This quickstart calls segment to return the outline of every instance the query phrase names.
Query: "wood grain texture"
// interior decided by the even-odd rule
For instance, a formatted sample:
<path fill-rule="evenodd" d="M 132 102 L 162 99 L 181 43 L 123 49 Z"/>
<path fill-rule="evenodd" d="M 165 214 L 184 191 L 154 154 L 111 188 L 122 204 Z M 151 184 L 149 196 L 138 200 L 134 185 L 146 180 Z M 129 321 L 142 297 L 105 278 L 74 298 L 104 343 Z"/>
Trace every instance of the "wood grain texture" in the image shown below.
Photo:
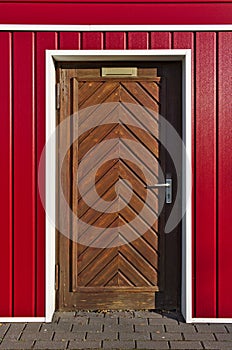
<path fill-rule="evenodd" d="M 57 208 L 56 206 L 57 213 L 62 213 L 62 215 L 57 215 L 57 220 L 59 228 L 66 233 L 66 235 L 60 234 L 57 238 L 57 244 L 56 263 L 57 262 L 67 259 L 62 253 L 60 247 L 67 249 L 69 251 L 70 247 L 69 240 L 65 237 L 70 235 L 71 233 L 72 222 L 69 213 L 69 206 L 71 206 L 72 201 L 71 190 L 71 177 L 72 171 L 70 165 L 69 167 L 72 150 L 70 147 L 72 136 L 72 134 L 70 126 L 64 123 L 63 126 L 59 133 L 57 140 L 57 147 L 61 149 L 67 149 L 66 157 L 65 157 L 63 162 L 63 166 L 66 167 L 66 171 L 59 172 L 60 162 L 61 160 L 57 156 L 57 179 L 56 177 L 57 185 Z M 65 103 L 68 94 L 70 90 L 70 83 L 65 85 L 64 83 L 67 79 L 70 82 L 69 70 L 63 70 L 58 72 L 61 77 L 60 81 L 62 94 L 61 97 L 60 109 L 57 112 L 57 125 L 62 122 L 71 115 L 71 107 L 70 103 Z M 60 197 L 62 194 L 62 190 L 68 205 L 68 206 L 62 204 Z M 62 285 L 67 285 L 67 280 L 61 278 L 59 282 L 61 286 Z M 65 277 L 68 273 L 68 268 L 69 267 L 65 266 Z M 64 297 L 62 293 L 58 296 L 63 300 Z"/>
<path fill-rule="evenodd" d="M 14 34 L 14 59 L 13 63 L 14 77 L 14 316 L 34 316 L 35 308 L 35 242 L 36 220 L 36 178 L 35 174 L 36 170 L 36 165 L 35 106 L 34 56 L 35 50 L 34 33 L 25 33 L 22 32 Z M 22 55 L 22 47 L 24 51 L 24 55 Z"/>
<path fill-rule="evenodd" d="M 128 212 L 128 209 L 121 210 L 120 214 L 124 220 L 133 220 L 135 215 L 139 213 L 143 206 L 142 197 L 145 201 L 144 190 L 144 179 L 139 174 L 138 169 L 134 169 L 132 164 L 127 164 L 119 162 L 110 161 L 105 163 L 100 167 L 96 176 L 95 185 L 97 193 L 105 200 L 112 201 L 115 196 L 114 186 L 118 180 L 119 175 L 130 180 L 133 187 L 135 196 L 131 200 L 130 204 L 134 212 Z M 85 253 L 95 249 L 87 247 L 85 251 L 81 250 L 81 255 L 72 258 L 79 260 L 75 269 L 78 274 L 78 278 L 73 277 L 77 284 L 73 289 L 77 290 L 78 286 L 95 286 L 112 285 L 112 280 L 114 279 L 117 287 L 119 282 L 118 265 L 118 248 L 107 249 L 103 255 L 102 251 L 93 261 L 92 256 Z M 79 107 L 86 107 L 99 102 L 119 101 L 122 89 L 126 89 L 132 96 L 135 95 L 141 104 L 145 105 L 153 109 L 157 109 L 157 101 L 152 99 L 145 88 L 143 89 L 135 82 L 102 82 L 100 86 L 98 82 L 85 82 L 80 87 L 78 91 L 74 90 L 74 100 L 79 101 Z M 147 146 L 150 151 L 158 157 L 158 147 L 152 147 L 156 143 L 155 139 L 149 140 L 150 136 L 145 135 L 137 134 L 137 129 L 132 127 L 133 133 L 130 133 L 122 126 L 103 125 L 90 133 L 87 132 L 85 138 L 82 138 L 78 145 L 79 163 L 86 152 L 98 143 L 109 139 L 121 137 L 138 141 L 137 136 Z M 92 209 L 87 206 L 79 194 L 79 201 L 74 204 L 74 210 L 80 218 L 89 224 L 102 227 L 111 227 L 113 223 L 118 217 L 118 213 L 102 213 Z M 78 178 L 79 186 L 84 183 L 87 193 L 89 186 L 90 179 L 87 172 L 83 173 L 79 172 Z M 145 248 L 146 244 L 141 238 L 139 244 L 137 241 L 137 251 L 145 256 L 149 257 L 149 245 Z M 91 228 L 82 233 L 79 228 L 78 236 L 91 235 Z M 106 115 L 100 113 L 101 118 L 99 125 L 112 111 L 108 109 Z M 153 254 L 150 254 L 151 264 L 156 254 L 153 249 Z M 151 85 L 150 92 L 154 84 L 158 86 L 152 82 L 148 82 L 144 85 Z M 85 266 L 84 271 L 83 267 L 79 266 L 79 261 L 84 262 Z M 116 159 L 120 156 L 116 149 L 115 154 Z M 84 123 L 88 123 L 88 118 L 85 117 Z M 155 283 L 157 283 L 157 277 L 153 270 L 153 275 L 156 276 Z M 77 178 L 77 174 L 73 174 L 73 179 Z M 80 116 L 80 125 L 83 125 L 82 121 Z M 90 90 L 86 89 L 89 85 L 91 85 Z M 89 256 L 90 262 L 88 263 L 87 256 Z M 157 92 L 155 88 L 154 90 L 157 98 Z M 157 266 L 157 258 L 154 266 Z M 114 259 L 112 260 L 111 254 L 113 254 Z M 123 200 L 123 191 L 121 194 Z M 73 198 L 77 198 L 76 194 Z M 118 275 L 116 280 L 115 275 Z M 111 97 L 113 93 L 114 98 Z M 130 168 L 135 172 L 133 173 Z"/>
<path fill-rule="evenodd" d="M 0 152 L 0 178 L 1 190 L 0 213 L 1 230 L 0 239 L 0 274 L 1 278 L 0 303 L 1 316 L 9 317 L 12 316 L 12 297 L 13 293 L 12 286 L 12 253 L 13 249 L 12 228 L 12 207 L 13 203 L 12 192 L 12 158 L 13 154 L 12 137 L 12 34 L 7 32 L 0 32 L 0 39 L 1 54 L 0 59 L 0 73 L 1 77 L 0 88 L 0 121 L 1 119 L 0 136 L 1 143 Z"/>
<path fill-rule="evenodd" d="M 37 173 L 41 159 L 40 159 L 45 143 L 45 93 L 44 89 L 45 83 L 45 75 L 40 73 L 45 71 L 45 49 L 57 49 L 57 33 L 38 32 L 36 35 L 36 57 L 37 57 L 35 69 L 36 79 L 36 125 L 37 147 L 36 159 L 37 159 L 36 171 Z M 45 313 L 45 211 L 40 196 L 45 194 L 45 182 L 37 184 L 37 225 L 36 248 L 36 286 L 35 290 L 36 296 L 36 305 L 35 316 L 43 317 Z M 45 164 L 43 164 L 44 172 L 45 175 Z M 38 186 L 40 186 L 40 192 L 38 187 Z"/>
<path fill-rule="evenodd" d="M 131 126 L 127 128 L 122 124 L 101 124 L 110 121 L 109 117 L 114 113 L 114 120 L 118 117 L 123 118 L 123 113 L 119 114 L 119 110 L 107 104 L 102 113 L 94 112 L 94 119 L 98 126 L 82 134 L 79 140 L 74 143 L 71 154 L 72 182 L 72 210 L 84 222 L 88 223 L 89 227 L 81 231 L 81 226 L 70 225 L 77 230 L 70 235 L 79 241 L 88 236 L 88 246 L 83 245 L 70 241 L 71 253 L 70 267 L 68 256 L 61 259 L 61 270 L 70 273 L 61 277 L 61 281 L 71 281 L 72 294 L 64 285 L 60 295 L 58 307 L 67 309 L 74 305 L 90 308 L 101 308 L 102 303 L 98 296 L 91 302 L 89 298 L 79 301 L 80 293 L 91 295 L 94 289 L 99 291 L 105 288 L 104 299 L 106 294 L 105 305 L 111 305 L 114 309 L 118 303 L 116 298 L 108 300 L 107 291 L 117 290 L 121 296 L 120 287 L 129 296 L 129 291 L 158 291 L 158 273 L 162 268 L 159 264 L 158 230 L 157 221 L 151 228 L 146 222 L 149 216 L 144 217 L 140 212 L 145 204 L 146 197 L 145 180 L 142 171 L 132 162 L 120 160 L 120 151 L 119 142 L 112 151 L 116 158 L 101 164 L 95 164 L 98 168 L 95 178 L 95 189 L 101 198 L 108 201 L 110 206 L 116 195 L 115 186 L 120 177 L 130 180 L 132 186 L 134 190 L 129 206 L 113 213 L 105 213 L 89 207 L 82 197 L 91 193 L 90 171 L 79 171 L 78 166 L 88 151 L 101 142 L 120 137 L 142 143 L 155 157 L 159 158 L 159 147 L 156 138 L 138 128 Z M 66 110 L 69 103 L 65 100 L 69 94 L 67 89 L 72 88 L 72 113 L 84 108 L 104 102 L 125 102 L 123 91 L 134 99 L 134 103 L 144 105 L 158 112 L 160 81 L 157 77 L 153 80 L 137 82 L 133 81 L 96 81 L 71 79 L 71 86 L 68 77 L 68 70 L 63 77 L 64 81 L 62 102 L 61 113 L 67 114 Z M 138 227 L 131 226 L 130 230 L 135 238 L 130 244 L 126 244 L 126 239 L 121 232 L 120 226 L 132 221 L 139 215 L 140 222 Z M 119 239 L 115 236 L 107 238 L 104 234 L 105 228 L 116 228 L 124 243 L 122 247 L 112 247 L 113 241 Z M 93 114 L 89 112 L 87 114 L 79 113 L 78 118 L 73 128 L 88 127 Z M 69 190 L 70 183 L 68 170 L 63 183 L 68 202 L 70 201 Z M 149 168 L 150 180 L 154 182 L 157 175 L 157 166 Z M 158 210 L 156 194 L 154 198 L 154 209 L 146 207 L 150 215 L 154 219 L 153 209 Z M 142 227 L 147 224 L 147 231 L 143 238 L 139 233 L 139 227 Z M 131 304 L 126 295 L 122 300 L 125 309 Z M 120 193 L 120 201 L 126 201 L 126 195 L 123 188 Z M 97 237 L 93 230 L 91 225 L 102 229 Z M 103 245 L 107 248 L 93 248 L 93 244 Z M 153 129 L 158 127 L 158 121 L 154 118 Z M 152 307 L 148 298 L 147 302 L 143 301 L 148 307 Z M 79 193 L 80 186 L 84 186 L 84 192 Z M 65 165 L 69 169 L 69 156 Z M 106 155 L 110 150 L 106 148 L 104 151 Z M 123 123 L 129 123 L 126 117 Z"/>
<path fill-rule="evenodd" d="M 171 101 L 178 101 L 174 96 L 180 94 L 180 65 L 175 63 L 159 63 L 151 66 L 140 62 L 138 70 L 139 72 L 140 87 L 147 91 L 149 96 L 154 94 L 156 100 L 159 94 L 157 89 L 148 85 L 157 78 L 157 71 L 170 78 L 167 91 L 165 83 L 165 93 L 161 93 L 162 101 L 162 112 L 169 117 L 176 116 L 176 113 L 180 113 L 180 105 L 176 103 L 174 109 Z M 162 295 L 158 299 L 159 307 L 163 307 L 172 308 L 178 306 L 179 274 L 180 269 L 178 249 L 180 248 L 179 243 L 179 234 L 177 231 L 172 235 L 167 237 L 165 245 L 163 238 L 162 249 L 165 249 L 165 259 L 161 259 L 166 263 L 165 277 L 160 280 L 159 288 L 162 288 Z M 82 68 L 73 64 L 68 66 L 65 62 L 58 65 L 60 79 L 64 78 L 62 71 L 66 69 L 69 71 L 65 79 L 72 79 L 78 76 L 80 80 L 78 82 L 80 95 L 79 100 L 80 104 L 86 104 L 88 99 L 81 92 L 88 91 L 95 94 L 101 88 L 104 80 L 101 76 L 100 64 L 95 63 L 90 66 L 82 65 Z M 96 248 L 73 244 L 70 245 L 68 239 L 64 238 L 59 239 L 59 247 L 57 251 L 63 265 L 68 256 L 74 263 L 70 265 L 72 271 L 83 271 L 90 266 L 93 272 L 94 259 L 104 259 L 104 253 L 100 254 L 101 250 Z M 140 191 L 140 196 L 132 199 L 130 207 L 125 210 L 118 220 L 117 218 L 109 220 L 107 215 L 93 214 L 84 203 L 81 203 L 83 219 L 100 226 L 109 225 L 113 227 L 120 226 L 127 219 L 132 220 L 137 214 L 140 207 L 143 195 Z M 86 286 L 78 286 L 78 279 L 70 280 L 70 268 L 59 268 L 67 275 L 64 277 L 60 276 L 60 286 L 76 286 L 73 290 L 73 296 L 66 297 L 64 292 L 59 291 L 59 297 L 57 297 L 57 308 L 62 309 L 71 308 L 75 309 L 78 302 L 72 298 L 78 292 L 82 292 Z M 157 262 L 157 254 L 152 254 L 152 250 L 159 242 L 156 232 L 158 231 L 157 223 L 152 230 L 148 230 L 144 235 L 142 244 L 140 248 L 144 257 L 146 253 L 153 258 L 152 265 L 156 270 Z M 108 168 L 110 172 L 107 171 L 106 175 L 110 174 L 110 180 L 104 182 L 105 186 L 100 185 L 100 181 L 104 178 L 100 176 L 96 178 L 99 183 L 98 189 L 104 198 L 111 201 L 114 196 L 113 184 L 117 179 L 114 174 L 113 168 L 109 163 L 102 168 L 103 173 Z M 120 271 L 115 275 L 112 269 L 106 270 L 107 280 L 107 288 L 118 288 L 114 285 L 119 282 L 119 286 L 125 288 L 126 285 L 134 288 L 133 285 L 135 276 L 129 280 L 125 274 Z M 93 145 L 95 139 L 103 140 L 104 134 L 103 130 L 98 130 L 93 129 L 80 137 L 80 143 L 84 148 L 83 155 L 91 148 L 85 140 L 89 139 Z M 136 134 L 132 128 L 116 128 L 113 132 L 114 126 L 108 129 L 107 134 L 111 140 L 113 135 L 119 132 L 122 137 L 131 138 L 133 134 Z M 136 103 L 141 99 L 141 103 L 146 101 L 143 93 L 135 93 L 136 97 L 128 93 L 129 85 L 123 87 L 127 94 L 120 93 L 120 99 L 127 97 L 126 101 Z M 151 151 L 157 153 L 157 147 L 152 147 L 152 143 L 145 141 L 140 132 L 139 136 Z M 95 113 L 98 123 L 111 111 L 108 108 L 103 114 Z M 120 169 L 124 171 L 123 177 L 128 175 L 131 171 L 135 172 L 135 170 L 131 165 L 125 169 L 124 166 Z M 79 114 L 79 121 L 81 126 L 88 122 L 89 117 L 87 113 L 86 118 Z M 137 270 L 139 276 L 137 281 L 141 284 L 144 279 L 143 274 Z M 138 119 L 143 129 L 143 124 L 146 113 Z M 139 249 L 136 241 L 131 246 L 132 251 Z M 108 90 L 107 98 L 110 99 L 112 95 L 115 102 L 115 96 Z M 87 232 L 91 239 L 94 239 L 93 232 L 89 231 Z M 102 236 L 99 236 L 96 243 L 102 244 Z M 109 245 L 112 240 L 109 236 L 108 241 L 104 241 L 104 244 Z M 93 282 L 99 285 L 99 280 L 97 275 Z M 78 178 L 81 178 L 85 172 L 79 171 Z M 68 91 L 65 87 L 62 89 L 67 97 Z M 166 103 L 172 106 L 166 111 L 165 107 Z M 89 284 L 88 288 L 99 288 L 103 288 L 96 285 L 92 287 Z M 135 273 L 133 266 L 130 266 L 130 272 Z M 135 229 L 132 225 L 133 235 L 137 234 Z M 75 262 L 75 256 L 79 257 L 77 265 Z M 72 86 L 69 81 L 65 83 L 68 87 Z M 118 84 L 121 79 L 114 79 Z M 148 281 L 146 288 L 151 288 Z M 125 260 L 120 266 L 124 268 Z M 92 81 L 97 85 L 93 88 Z M 166 101 L 165 97 L 168 93 L 168 100 Z M 85 275 L 81 272 L 80 278 Z M 90 79 L 92 73 L 94 80 Z M 77 103 L 72 104 L 78 108 Z M 150 126 L 146 129 L 149 133 Z M 117 88 L 113 91 L 117 94 Z M 143 179 L 139 176 L 140 179 L 138 183 Z M 123 258 L 121 255 L 118 261 Z M 155 284 L 152 288 L 158 287 Z M 104 152 L 109 152 L 106 148 Z M 73 178 L 77 178 L 74 173 Z M 150 99 L 146 100 L 149 104 Z M 68 109 L 65 113 L 68 115 Z M 178 123 L 177 130 L 180 127 Z M 136 194 L 137 190 L 134 185 Z M 124 194 L 121 195 L 123 200 Z M 87 283 L 91 284 L 91 280 Z M 157 106 L 154 103 L 153 107 Z M 127 124 L 129 119 L 126 119 Z M 172 82 L 173 76 L 175 78 Z"/>
<path fill-rule="evenodd" d="M 77 292 L 78 304 L 68 305 L 66 306 L 65 310 L 82 310 L 86 308 L 86 302 L 88 297 L 88 310 L 96 310 L 96 305 L 98 305 L 98 309 L 101 310 L 111 309 L 114 310 L 121 310 L 125 308 L 125 303 L 127 303 L 129 309 L 133 310 L 134 309 L 138 310 L 149 309 L 155 309 L 155 303 L 154 292 L 148 291 L 150 292 L 143 292 L 139 291 L 138 293 L 130 291 L 130 298 L 128 299 L 128 293 L 115 291 L 107 292 L 100 293 L 102 292 L 98 291 L 96 292 L 89 292 L 88 295 L 84 292 Z"/>
<path fill-rule="evenodd" d="M 217 295 L 217 267 L 216 265 L 217 235 L 217 156 L 216 152 L 217 146 L 216 85 L 216 33 L 197 33 L 196 36 L 196 143 L 196 165 L 195 169 L 196 173 L 196 252 L 196 284 L 195 288 L 196 298 L 196 317 L 216 317 Z"/>
<path fill-rule="evenodd" d="M 232 74 L 232 32 L 218 33 L 218 36 L 218 108 L 218 317 L 232 317 L 231 293 L 232 283 L 230 277 L 232 273 L 231 252 L 231 225 L 232 195 L 232 184 L 231 179 L 232 174 L 231 170 L 232 158 L 232 140 L 231 135 L 232 125 L 232 121 L 231 117 L 232 113 L 232 104 L 231 100 L 232 88 L 231 80 Z"/>

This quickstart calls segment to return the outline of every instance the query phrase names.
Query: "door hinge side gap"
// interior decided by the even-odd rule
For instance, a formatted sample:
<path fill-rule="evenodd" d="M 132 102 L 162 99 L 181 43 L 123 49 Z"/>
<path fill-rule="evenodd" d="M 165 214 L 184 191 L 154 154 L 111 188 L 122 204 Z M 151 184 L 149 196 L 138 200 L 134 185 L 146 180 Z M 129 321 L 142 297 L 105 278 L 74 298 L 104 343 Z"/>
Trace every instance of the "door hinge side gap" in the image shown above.
<path fill-rule="evenodd" d="M 58 291 L 59 289 L 59 264 L 56 264 L 55 267 L 55 290 Z"/>
<path fill-rule="evenodd" d="M 59 110 L 60 108 L 60 83 L 57 83 L 56 86 L 56 109 Z"/>

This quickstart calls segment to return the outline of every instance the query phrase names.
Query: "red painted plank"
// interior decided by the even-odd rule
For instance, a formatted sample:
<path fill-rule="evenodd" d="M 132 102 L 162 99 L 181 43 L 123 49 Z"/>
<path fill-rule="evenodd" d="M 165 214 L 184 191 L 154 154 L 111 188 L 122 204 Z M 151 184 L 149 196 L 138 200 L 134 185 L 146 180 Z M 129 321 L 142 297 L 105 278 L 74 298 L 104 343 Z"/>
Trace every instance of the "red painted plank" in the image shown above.
<path fill-rule="evenodd" d="M 216 206 L 217 200 L 217 185 L 216 134 L 216 37 L 216 33 L 196 33 L 196 239 L 196 284 L 195 288 L 196 300 L 196 317 L 216 317 L 216 300 L 217 296 L 216 289 L 217 274 L 216 257 L 216 243 L 217 229 L 216 224 L 217 210 Z"/>
<path fill-rule="evenodd" d="M 80 49 L 81 39 L 81 34 L 77 32 L 60 32 L 59 39 L 59 45 L 60 49 Z"/>
<path fill-rule="evenodd" d="M 191 0 L 162 0 L 163 3 L 190 3 L 193 1 Z M 35 0 L 25 0 L 21 1 L 17 0 L 1 0 L 0 3 L 6 3 L 4 2 L 11 3 L 15 3 L 22 2 L 27 3 L 31 3 Z M 194 2 L 199 3 L 220 3 L 220 0 L 194 0 Z M 101 0 L 101 2 L 112 3 L 117 2 L 125 2 L 125 0 Z M 97 3 L 100 1 L 98 0 L 82 0 L 83 3 Z M 64 0 L 49 0 L 49 2 L 54 3 L 61 3 L 66 1 Z M 141 2 L 141 0 L 127 0 L 128 3 L 133 2 L 131 3 Z M 146 2 L 151 2 L 153 3 L 160 2 L 160 0 L 146 0 Z M 78 0 L 68 0 L 69 3 L 76 3 L 81 2 Z M 48 1 L 46 0 L 36 0 L 35 2 L 40 3 L 44 3 Z M 223 2 L 231 2 L 231 0 L 223 0 Z"/>
<path fill-rule="evenodd" d="M 105 48 L 108 49 L 125 49 L 126 47 L 126 33 L 124 32 L 106 32 L 105 37 Z"/>
<path fill-rule="evenodd" d="M 128 35 L 128 49 L 148 49 L 149 47 L 149 33 L 147 32 L 129 32 Z"/>
<path fill-rule="evenodd" d="M 0 299 L 0 308 L 1 316 L 9 317 L 12 316 L 12 105 L 11 87 L 12 81 L 11 67 L 12 65 L 12 54 L 11 50 L 12 40 L 12 33 L 2 32 L 0 34 L 0 45 L 1 49 L 0 62 L 0 74 L 1 78 L 0 87 L 0 138 L 1 142 L 0 153 L 0 178 L 1 190 L 0 213 L 1 230 L 0 239 L 0 274 L 1 278 Z"/>
<path fill-rule="evenodd" d="M 151 49 L 167 49 L 171 48 L 171 39 L 172 41 L 171 33 L 169 32 L 152 32 L 151 35 Z"/>
<path fill-rule="evenodd" d="M 57 49 L 57 34 L 48 32 L 38 32 L 36 35 L 36 57 L 37 57 L 35 70 L 36 74 L 36 105 L 37 121 L 36 125 L 37 137 L 37 172 L 42 151 L 45 144 L 45 74 L 41 74 L 41 72 L 45 72 L 45 49 Z M 37 226 L 36 249 L 36 317 L 45 317 L 45 212 L 40 197 L 39 187 L 37 183 Z M 39 184 L 43 194 L 45 191 L 45 182 Z M 45 179 L 45 173 L 44 175 L 44 181 Z"/>
<path fill-rule="evenodd" d="M 34 34 L 29 32 L 19 32 L 14 34 L 14 60 L 13 64 L 14 84 L 14 316 L 34 316 L 35 310 L 35 238 L 36 216 L 35 165 L 36 147 L 35 143 L 34 82 Z"/>
<path fill-rule="evenodd" d="M 191 49 L 192 61 L 192 170 L 193 168 L 192 175 L 192 193 L 195 193 L 195 151 L 196 153 L 195 146 L 195 112 L 194 103 L 195 89 L 194 82 L 195 78 L 195 74 L 194 49 L 195 51 L 194 42 L 194 34 L 191 32 L 175 32 L 172 39 L 173 43 L 173 48 L 178 49 Z M 192 280 L 193 287 L 192 292 L 192 304 L 193 316 L 195 316 L 196 303 L 195 284 L 196 280 L 195 271 L 195 219 L 194 221 L 195 215 L 195 199 L 193 194 L 192 197 L 192 219 L 193 217 L 192 224 L 192 263 L 193 267 L 192 272 L 193 277 Z"/>
<path fill-rule="evenodd" d="M 0 3 L 0 23 L 5 24 L 9 23 L 20 24 L 76 24 L 134 24 L 168 24 L 231 24 L 232 20 L 232 3 L 195 3 L 193 2 L 185 4 L 163 3 L 126 3 L 122 4 L 118 3 L 73 3 L 70 7 L 70 3 L 60 3 L 58 4 L 49 2 L 45 3 L 40 3 L 36 2 L 30 3 L 15 3 Z"/>
<path fill-rule="evenodd" d="M 218 216 L 218 290 L 218 317 L 231 317 L 232 313 L 231 293 L 232 287 L 232 282 L 231 278 L 232 272 L 232 253 L 231 249 L 232 243 L 231 215 L 232 211 L 232 129 L 232 102 L 231 98 L 232 94 L 232 32 L 219 33 L 218 42 L 218 56 L 219 74 L 218 91 L 219 97 L 218 104 Z"/>
<path fill-rule="evenodd" d="M 174 32 L 173 35 L 173 48 L 178 49 L 189 49 L 193 50 L 194 48 L 194 33 L 192 32 Z M 192 57 L 193 59 L 194 55 L 192 52 Z M 193 62 L 194 64 L 194 59 Z"/>
<path fill-rule="evenodd" d="M 82 35 L 82 49 L 103 49 L 103 33 L 101 32 L 83 32 Z"/>
<path fill-rule="evenodd" d="M 194 45 L 194 33 L 192 32 L 174 32 L 172 42 L 173 40 L 173 49 L 191 49 L 192 67 L 192 131 L 194 132 L 195 125 L 194 122 L 194 112 L 195 114 L 194 104 L 195 86 L 194 88 L 195 73 L 194 50 L 195 50 Z M 194 151 L 195 146 L 194 139 L 194 134 L 193 136 L 193 153 Z M 194 164 L 193 165 L 193 169 L 195 169 Z M 194 156 L 195 152 L 193 155 L 194 160 Z"/>

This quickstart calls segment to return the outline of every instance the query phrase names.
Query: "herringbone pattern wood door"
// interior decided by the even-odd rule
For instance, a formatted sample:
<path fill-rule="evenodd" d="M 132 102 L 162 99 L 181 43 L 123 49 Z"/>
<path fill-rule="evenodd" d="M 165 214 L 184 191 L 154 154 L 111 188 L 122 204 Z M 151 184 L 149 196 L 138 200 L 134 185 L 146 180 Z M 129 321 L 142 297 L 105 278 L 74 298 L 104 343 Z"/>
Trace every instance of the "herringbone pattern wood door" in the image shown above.
<path fill-rule="evenodd" d="M 58 294 L 59 309 L 155 309 L 155 293 L 162 293 L 164 284 L 164 246 L 165 242 L 163 230 L 164 218 L 164 211 L 159 215 L 160 198 L 164 195 L 164 190 L 150 190 L 146 188 L 147 182 L 154 184 L 165 180 L 160 176 L 160 166 L 165 174 L 165 156 L 159 141 L 160 125 L 159 121 L 160 103 L 160 96 L 165 94 L 163 79 L 159 77 L 133 80 L 119 79 L 92 79 L 70 78 L 66 76 L 67 91 L 64 89 L 60 114 L 65 118 L 70 114 L 74 116 L 66 133 L 68 138 L 74 141 L 64 161 L 61 181 L 64 193 L 74 215 L 68 220 L 65 213 L 60 212 L 60 216 L 64 216 L 70 231 L 69 237 L 63 237 L 59 246 L 62 251 L 62 244 L 68 247 L 67 256 L 61 256 L 60 269 L 61 276 Z M 60 135 L 60 139 L 63 143 L 66 135 Z"/>
<path fill-rule="evenodd" d="M 158 257 L 159 253 L 158 240 L 158 224 L 157 220 L 151 228 L 147 222 L 147 218 L 140 214 L 143 207 L 146 203 L 146 180 L 142 171 L 132 160 L 141 156 L 141 154 L 133 154 L 133 150 L 124 141 L 129 139 L 136 143 L 142 143 L 157 160 L 159 156 L 159 146 L 157 138 L 147 131 L 129 124 L 130 113 L 127 102 L 133 103 L 140 103 L 158 112 L 159 78 L 154 81 L 147 82 L 143 81 L 137 82 L 128 81 L 118 82 L 105 81 L 97 82 L 92 81 L 74 82 L 73 98 L 74 105 L 80 110 L 98 104 L 104 103 L 106 107 L 97 113 L 91 110 L 81 115 L 76 122 L 78 128 L 84 123 L 91 125 L 91 112 L 98 118 L 96 127 L 83 133 L 74 146 L 77 151 L 79 164 L 88 151 L 98 144 L 105 141 L 104 158 L 109 151 L 106 140 L 116 140 L 112 150 L 114 158 L 99 165 L 94 185 L 99 196 L 95 204 L 95 209 L 102 198 L 109 203 L 109 207 L 116 196 L 117 200 L 113 202 L 115 209 L 112 213 L 99 211 L 88 206 L 79 193 L 73 196 L 73 209 L 78 218 L 90 225 L 86 228 L 77 227 L 76 240 L 80 241 L 79 237 L 86 235 L 88 246 L 72 243 L 74 253 L 72 257 L 73 272 L 72 277 L 72 291 L 85 289 L 91 291 L 97 288 L 103 288 L 108 291 L 118 286 L 118 290 L 126 288 L 133 290 L 137 287 L 141 287 L 145 290 L 158 290 Z M 116 184 L 120 178 L 129 180 L 133 188 L 133 195 L 129 203 L 122 210 L 116 210 L 120 201 L 126 203 L 126 188 L 121 186 L 117 195 L 115 189 Z M 90 183 L 92 174 L 79 172 L 77 177 L 78 167 L 74 167 L 73 180 L 78 182 L 73 185 L 77 189 L 84 183 L 85 191 L 91 193 L 92 188 Z M 147 171 L 153 182 L 157 182 L 158 174 L 157 163 L 148 164 L 139 158 L 140 163 L 147 167 Z M 128 235 L 122 233 L 122 227 L 125 223 L 129 223 L 138 216 L 138 221 L 135 226 L 129 227 L 134 238 L 131 242 L 127 242 Z M 158 205 L 157 193 L 153 192 L 153 208 L 146 208 L 152 218 Z M 158 135 L 158 120 L 149 118 L 153 124 L 154 134 Z M 105 229 L 111 227 L 117 227 L 113 234 L 104 235 Z M 93 226 L 103 228 L 92 237 Z M 143 235 L 138 231 L 147 224 L 147 229 Z M 123 159 L 123 153 L 130 155 L 132 159 Z M 105 247 L 96 249 L 90 245 Z M 120 102 L 119 106 L 111 102 Z M 98 163 L 102 163 L 100 158 Z"/>
<path fill-rule="evenodd" d="M 149 120 L 150 125 L 143 125 L 143 116 L 134 114 L 133 106 L 139 104 L 147 108 L 138 111 L 149 115 L 149 110 L 159 112 L 159 89 L 160 77 L 152 81 L 81 81 L 73 80 L 73 94 L 72 99 L 73 113 L 80 111 L 79 115 L 75 120 L 75 128 L 85 130 L 73 144 L 72 163 L 77 162 L 73 167 L 72 180 L 72 210 L 81 221 L 89 224 L 83 227 L 79 224 L 75 225 L 73 235 L 74 239 L 71 243 L 72 255 L 71 268 L 71 290 L 75 304 L 89 308 L 95 303 L 98 308 L 109 302 L 113 305 L 128 307 L 131 303 L 131 292 L 142 292 L 148 294 L 141 304 L 153 306 L 154 292 L 159 290 L 159 272 L 161 268 L 159 260 L 159 246 L 158 221 L 153 219 L 158 207 L 157 191 L 151 192 L 153 197 L 151 208 L 146 202 L 147 190 L 143 171 L 137 166 L 136 161 L 144 167 L 149 175 L 151 182 L 156 183 L 159 177 L 157 163 L 159 156 L 159 144 L 158 139 L 159 131 L 158 114 L 154 114 Z M 85 171 L 79 168 L 79 164 L 84 161 L 86 154 L 99 144 L 103 144 L 102 153 L 106 159 L 109 151 L 114 155 L 107 161 L 89 156 L 92 161 L 100 164 L 91 164 L 98 168 L 93 185 L 91 181 L 91 169 Z M 127 140 L 142 144 L 146 148 L 155 161 L 149 165 L 143 160 L 141 151 L 135 154 L 131 143 L 127 144 Z M 133 188 L 133 194 L 127 206 L 127 186 L 119 186 L 116 192 L 117 183 L 121 179 L 128 180 Z M 94 208 L 87 204 L 81 196 L 90 196 L 94 186 L 99 197 L 94 203 Z M 98 203 L 103 199 L 109 203 L 110 212 L 98 210 Z M 147 213 L 153 220 L 153 224 L 150 228 Z M 141 209 L 146 206 L 146 216 L 141 215 Z M 138 126 L 132 125 L 130 118 L 135 119 Z M 128 227 L 126 234 L 122 229 L 126 223 Z M 79 189 L 82 185 L 84 193 L 80 194 Z M 110 151 L 108 140 L 115 140 L 110 146 Z M 88 299 L 83 303 L 83 294 Z M 149 128 L 153 128 L 153 133 L 149 133 Z M 138 217 L 134 225 L 129 225 Z M 122 154 L 128 154 L 125 160 Z M 109 228 L 115 228 L 107 234 Z M 86 245 L 77 243 L 86 241 Z M 118 206 L 123 208 L 117 211 Z M 112 304 L 112 295 L 115 296 Z M 99 231 L 93 229 L 97 227 Z M 130 237 L 128 242 L 128 233 Z"/>

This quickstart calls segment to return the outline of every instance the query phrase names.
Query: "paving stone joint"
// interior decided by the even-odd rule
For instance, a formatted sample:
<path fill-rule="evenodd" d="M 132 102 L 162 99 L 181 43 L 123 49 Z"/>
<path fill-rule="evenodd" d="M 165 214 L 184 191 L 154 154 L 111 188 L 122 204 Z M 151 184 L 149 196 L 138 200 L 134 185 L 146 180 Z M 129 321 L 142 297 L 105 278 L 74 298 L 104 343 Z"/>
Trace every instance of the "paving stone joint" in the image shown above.
<path fill-rule="evenodd" d="M 56 312 L 51 323 L 0 323 L 0 349 L 8 350 L 51 349 L 61 350 L 78 349 L 154 349 L 158 350 L 165 349 L 171 349 L 175 350 L 182 349 L 188 350 L 203 349 L 218 350 L 228 349 L 232 350 L 232 325 L 228 324 L 186 324 L 181 316 L 176 312 L 167 312 L 145 311 L 106 311 L 102 312 L 98 311 Z"/>

